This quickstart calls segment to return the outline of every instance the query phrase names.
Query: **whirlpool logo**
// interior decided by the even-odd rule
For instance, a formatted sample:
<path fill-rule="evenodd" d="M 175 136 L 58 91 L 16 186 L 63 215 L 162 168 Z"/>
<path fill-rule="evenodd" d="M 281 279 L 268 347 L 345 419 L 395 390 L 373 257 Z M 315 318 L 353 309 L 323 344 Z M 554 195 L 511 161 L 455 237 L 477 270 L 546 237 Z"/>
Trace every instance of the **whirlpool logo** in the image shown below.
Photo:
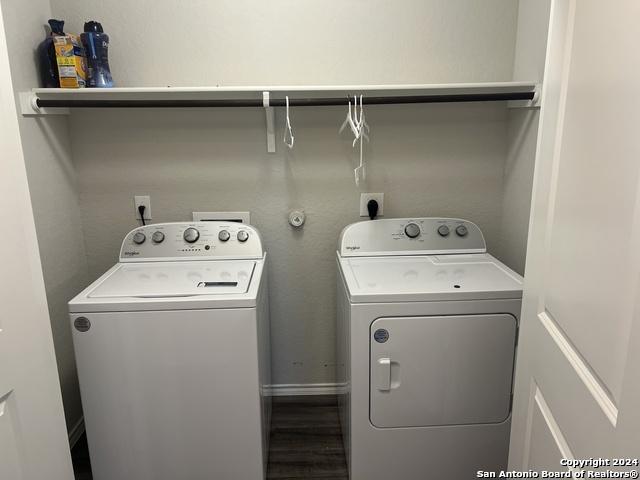
<path fill-rule="evenodd" d="M 358 246 L 346 246 L 346 249 L 352 251 L 358 250 L 362 247 Z"/>
<path fill-rule="evenodd" d="M 124 256 L 129 257 L 140 255 L 140 252 L 134 251 L 125 251 L 124 254 Z"/>

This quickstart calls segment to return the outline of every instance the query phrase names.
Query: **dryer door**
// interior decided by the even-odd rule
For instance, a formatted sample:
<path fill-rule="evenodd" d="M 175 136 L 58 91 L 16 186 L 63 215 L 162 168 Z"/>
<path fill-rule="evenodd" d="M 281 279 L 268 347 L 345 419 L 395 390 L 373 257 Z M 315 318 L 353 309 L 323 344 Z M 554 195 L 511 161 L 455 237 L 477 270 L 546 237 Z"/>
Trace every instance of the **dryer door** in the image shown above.
<path fill-rule="evenodd" d="M 377 428 L 499 423 L 507 419 L 510 413 L 517 321 L 512 315 L 506 314 L 485 315 L 378 318 L 372 323 L 370 333 L 370 420 Z"/>

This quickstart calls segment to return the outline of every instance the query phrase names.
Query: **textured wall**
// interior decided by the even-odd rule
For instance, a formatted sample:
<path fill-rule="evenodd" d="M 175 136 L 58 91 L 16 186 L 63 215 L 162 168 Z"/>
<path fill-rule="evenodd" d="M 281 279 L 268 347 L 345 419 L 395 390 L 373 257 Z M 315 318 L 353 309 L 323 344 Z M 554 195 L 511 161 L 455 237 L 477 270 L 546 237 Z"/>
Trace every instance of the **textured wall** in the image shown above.
<path fill-rule="evenodd" d="M 232 0 L 191 0 L 184 2 L 153 0 L 50 0 L 54 13 L 67 21 L 69 31 L 80 31 L 85 20 L 91 18 L 101 21 L 112 38 L 111 63 L 114 77 L 120 86 L 204 86 L 217 85 L 425 83 L 509 80 L 511 76 L 518 2 L 514 0 L 407 0 L 392 2 L 385 0 Z"/>
<path fill-rule="evenodd" d="M 75 112 L 72 118 L 73 156 L 79 176 L 83 224 L 91 276 L 97 276 L 115 261 L 121 238 L 133 226 L 132 195 L 152 194 L 153 222 L 189 219 L 192 210 L 251 210 L 255 224 L 263 232 L 271 259 L 274 379 L 275 383 L 316 383 L 333 381 L 335 306 L 334 249 L 341 227 L 358 219 L 358 191 L 384 191 L 386 216 L 445 215 L 465 216 L 483 226 L 491 246 L 497 246 L 500 228 L 503 170 L 507 147 L 507 122 L 504 106 L 462 105 L 370 108 L 367 115 L 374 131 L 366 156 L 370 160 L 369 185 L 356 188 L 352 181 L 355 156 L 347 140 L 338 138 L 336 131 L 346 113 L 341 109 L 295 109 L 296 148 L 289 153 L 279 143 L 277 155 L 265 154 L 264 113 L 258 110 L 119 112 Z M 113 73 L 120 86 L 189 85 L 403 83 L 509 80 L 512 73 L 517 7 L 514 0 L 431 0 L 330 2 L 325 0 L 260 2 L 256 0 L 168 2 L 156 1 L 51 0 L 54 15 L 66 19 L 69 31 L 79 31 L 85 19 L 99 19 L 112 37 L 111 60 Z M 292 231 L 285 221 L 290 207 L 304 207 L 310 218 L 302 232 Z"/>
<path fill-rule="evenodd" d="M 74 113 L 72 118 L 73 152 L 79 177 L 83 224 L 91 275 L 96 277 L 115 262 L 121 239 L 135 225 L 132 202 L 133 194 L 151 194 L 153 222 L 189 220 L 193 210 L 251 210 L 253 222 L 263 235 L 270 258 L 273 375 L 275 383 L 317 383 L 333 381 L 335 310 L 335 249 L 340 229 L 358 219 L 359 191 L 385 191 L 385 216 L 462 216 L 478 223 L 486 234 L 490 248 L 496 245 L 499 238 L 503 169 L 506 152 L 506 112 L 503 105 L 440 105 L 406 107 L 377 107 L 366 110 L 373 135 L 365 156 L 368 160 L 368 186 L 356 187 L 352 178 L 356 156 L 347 137 L 340 138 L 336 133 L 345 112 L 341 108 L 294 109 L 292 115 L 297 137 L 292 153 L 281 147 L 276 155 L 265 154 L 264 113 L 259 110 L 174 111 L 170 114 L 107 111 Z M 304 207 L 309 217 L 301 232 L 290 228 L 285 216 L 291 207 Z"/>
<path fill-rule="evenodd" d="M 509 111 L 508 136 L 508 155 L 505 163 L 504 180 L 504 194 L 500 242 L 496 252 L 504 262 L 520 273 L 524 275 L 536 148 L 539 114 L 539 110 L 513 109 Z M 513 80 L 535 80 L 542 82 L 545 64 L 548 23 L 550 10 L 550 0 L 520 0 Z"/>
<path fill-rule="evenodd" d="M 67 306 L 67 302 L 86 285 L 88 278 L 77 193 L 76 174 L 71 158 L 67 117 L 51 117 L 46 119 L 20 118 L 19 123 L 39 245 L 55 348 L 68 428 L 75 426 L 82 414 Z M 11 66 L 13 86 L 16 93 L 29 90 L 39 82 L 33 60 L 33 49 L 44 37 L 44 25 L 50 16 L 49 0 L 34 0 L 27 2 L 16 0 L 2 0 L 2 4 Z"/>

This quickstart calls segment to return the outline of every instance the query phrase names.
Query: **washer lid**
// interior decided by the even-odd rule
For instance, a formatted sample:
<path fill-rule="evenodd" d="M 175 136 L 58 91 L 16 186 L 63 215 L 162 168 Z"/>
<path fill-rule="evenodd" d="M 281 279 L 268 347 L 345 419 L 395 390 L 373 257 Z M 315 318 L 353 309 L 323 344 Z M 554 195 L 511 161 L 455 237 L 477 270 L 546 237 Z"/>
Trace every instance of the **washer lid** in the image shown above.
<path fill-rule="evenodd" d="M 122 263 L 107 277 L 88 293 L 87 297 L 97 299 L 130 297 L 141 298 L 161 298 L 184 297 L 206 295 L 241 294 L 247 292 L 257 261 L 247 260 L 218 260 L 216 261 L 162 262 L 150 263 Z"/>
<path fill-rule="evenodd" d="M 460 300 L 522 298 L 523 278 L 489 254 L 455 254 L 457 255 L 348 258 L 339 257 L 339 261 L 352 301 L 356 303 L 373 302 Z"/>

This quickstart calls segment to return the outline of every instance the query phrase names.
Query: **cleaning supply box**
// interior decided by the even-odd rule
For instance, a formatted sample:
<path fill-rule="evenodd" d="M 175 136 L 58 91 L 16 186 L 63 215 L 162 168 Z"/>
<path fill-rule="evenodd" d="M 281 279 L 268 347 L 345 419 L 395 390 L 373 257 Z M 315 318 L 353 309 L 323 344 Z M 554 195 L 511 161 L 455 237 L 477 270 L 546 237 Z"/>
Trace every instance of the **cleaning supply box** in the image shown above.
<path fill-rule="evenodd" d="M 58 68 L 60 88 L 82 88 L 86 86 L 87 72 L 86 60 L 84 54 L 84 50 L 81 42 L 79 36 L 71 34 L 60 35 L 54 37 L 54 43 Z"/>

